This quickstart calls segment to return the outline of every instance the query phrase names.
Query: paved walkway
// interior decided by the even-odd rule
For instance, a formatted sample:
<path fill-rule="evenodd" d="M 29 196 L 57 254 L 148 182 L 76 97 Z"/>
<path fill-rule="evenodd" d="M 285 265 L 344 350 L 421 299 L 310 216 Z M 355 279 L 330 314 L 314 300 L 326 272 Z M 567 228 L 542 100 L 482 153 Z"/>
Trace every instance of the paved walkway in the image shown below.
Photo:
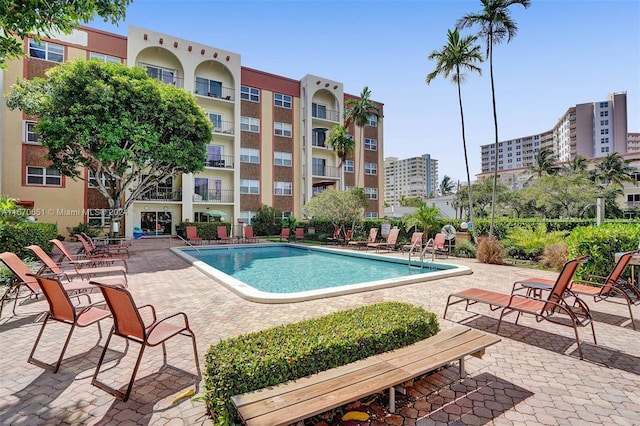
<path fill-rule="evenodd" d="M 488 349 L 483 359 L 472 359 L 467 362 L 468 379 L 461 383 L 450 368 L 415 382 L 395 415 L 389 415 L 375 402 L 371 408 L 379 411 L 378 419 L 371 424 L 416 425 L 445 424 L 546 425 L 640 425 L 640 331 L 634 331 L 627 320 L 626 306 L 604 303 L 591 304 L 594 312 L 598 346 L 593 345 L 588 329 L 580 329 L 585 359 L 579 361 L 572 329 L 522 318 L 518 326 L 512 325 L 513 317 L 508 317 L 500 333 L 502 341 Z M 168 365 L 163 365 L 161 347 L 147 349 L 130 400 L 124 403 L 90 384 L 104 340 L 98 341 L 95 326 L 76 330 L 59 372 L 54 374 L 26 362 L 41 324 L 37 320 L 47 304 L 42 301 L 19 306 L 17 317 L 6 310 L 0 320 L 0 425 L 67 424 L 108 425 L 126 423 L 157 425 L 189 425 L 210 424 L 203 402 L 186 399 L 174 404 L 174 398 L 192 386 L 194 369 L 188 338 L 176 337 L 168 342 Z M 228 337 L 377 302 L 393 300 L 414 303 L 441 316 L 449 293 L 472 286 L 505 292 L 510 291 L 513 282 L 532 275 L 532 270 L 481 264 L 474 260 L 448 259 L 450 263 L 466 264 L 475 272 L 471 275 L 301 303 L 266 305 L 247 302 L 204 276 L 168 250 L 169 240 L 135 240 L 130 263 L 130 288 L 138 304 L 154 304 L 161 317 L 177 311 L 185 311 L 197 336 L 200 362 L 202 367 L 208 346 Z M 464 312 L 462 304 L 450 308 L 449 320 L 440 320 L 444 330 L 457 322 L 494 333 L 497 315 L 485 306 L 472 307 L 476 314 Z M 125 373 L 138 350 L 132 344 L 125 360 L 120 360 L 125 347 L 114 340 L 103 379 L 127 383 Z M 47 341 L 43 342 L 40 357 L 52 356 L 66 330 L 59 326 L 61 333 L 53 337 L 51 351 L 47 351 Z M 534 272 L 539 276 L 554 278 L 554 273 Z"/>

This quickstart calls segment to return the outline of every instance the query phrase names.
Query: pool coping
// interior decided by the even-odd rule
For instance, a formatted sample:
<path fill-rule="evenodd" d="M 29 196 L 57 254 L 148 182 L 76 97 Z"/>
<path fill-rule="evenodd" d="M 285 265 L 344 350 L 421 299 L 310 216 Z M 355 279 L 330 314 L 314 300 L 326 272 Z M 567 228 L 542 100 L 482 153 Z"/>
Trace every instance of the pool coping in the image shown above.
<path fill-rule="evenodd" d="M 174 247 L 169 250 L 215 281 L 246 300 L 258 303 L 269 304 L 291 303 L 338 296 L 398 286 L 456 276 L 472 274 L 472 269 L 466 266 L 450 264 L 443 262 L 428 262 L 447 266 L 449 269 L 420 274 L 368 282 L 321 289 L 290 293 L 272 293 L 259 290 L 224 273 L 188 254 L 185 250 L 211 249 L 251 247 L 262 246 L 280 246 L 284 243 L 253 243 L 255 244 L 209 245 L 186 247 Z M 325 247 L 308 246 L 309 248 L 357 257 L 376 258 L 387 261 L 400 259 L 372 253 L 358 253 L 354 251 L 348 251 Z M 300 244 L 289 244 L 291 246 L 300 246 Z"/>

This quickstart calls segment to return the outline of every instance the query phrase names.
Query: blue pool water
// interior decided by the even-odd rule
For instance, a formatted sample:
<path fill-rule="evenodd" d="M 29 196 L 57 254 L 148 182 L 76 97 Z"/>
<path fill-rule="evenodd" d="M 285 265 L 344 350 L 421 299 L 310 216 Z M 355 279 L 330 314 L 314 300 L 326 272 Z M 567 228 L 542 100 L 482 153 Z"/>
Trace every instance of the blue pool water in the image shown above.
<path fill-rule="evenodd" d="M 387 280 L 454 268 L 449 265 L 426 263 L 424 268 L 416 267 L 409 267 L 404 259 L 375 257 L 349 252 L 342 253 L 308 247 L 280 245 L 254 247 L 243 246 L 194 250 L 188 249 L 183 251 L 189 255 L 260 291 L 271 293 L 294 293 L 342 286 L 373 281 Z M 417 265 L 415 259 L 412 264 Z"/>

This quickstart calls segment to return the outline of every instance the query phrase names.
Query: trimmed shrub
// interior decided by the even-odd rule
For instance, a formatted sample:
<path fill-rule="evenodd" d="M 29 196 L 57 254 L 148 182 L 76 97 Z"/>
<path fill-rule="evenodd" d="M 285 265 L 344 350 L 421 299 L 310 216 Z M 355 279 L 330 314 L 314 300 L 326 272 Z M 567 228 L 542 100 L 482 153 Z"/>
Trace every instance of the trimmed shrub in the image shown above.
<path fill-rule="evenodd" d="M 11 224 L 0 224 L 0 252 L 8 251 L 17 254 L 20 258 L 31 257 L 31 252 L 24 247 L 34 244 L 38 245 L 48 252 L 52 250 L 52 244 L 48 241 L 55 238 L 58 233 L 57 224 L 34 222 L 22 222 Z"/>
<path fill-rule="evenodd" d="M 539 223 L 534 226 L 524 226 L 512 229 L 504 240 L 500 241 L 506 249 L 508 255 L 516 258 L 532 260 L 537 260 L 543 253 L 546 247 L 556 243 L 562 242 L 567 234 L 565 231 L 548 231 L 547 226 L 543 223 Z"/>
<path fill-rule="evenodd" d="M 211 347 L 206 356 L 204 396 L 209 411 L 218 425 L 239 424 L 239 418 L 230 400 L 231 396 L 260 389 L 303 377 L 391 350 L 406 346 L 434 335 L 439 331 L 439 325 L 435 314 L 409 304 L 394 302 L 387 302 L 351 310 L 342 311 L 319 318 L 281 326 L 225 340 Z"/>
<path fill-rule="evenodd" d="M 224 225 L 227 227 L 227 235 L 231 235 L 231 223 L 227 222 L 181 222 L 179 225 L 180 228 L 184 230 L 188 226 L 196 226 L 197 231 L 197 235 L 204 240 L 214 240 L 218 238 L 217 231 L 217 227 Z"/>
<path fill-rule="evenodd" d="M 476 253 L 476 257 L 480 262 L 484 263 L 501 265 L 503 262 L 504 249 L 498 240 L 494 237 L 480 237 L 478 241 Z"/>
<path fill-rule="evenodd" d="M 469 241 L 457 241 L 454 247 L 453 251 L 453 255 L 457 257 L 468 258 L 476 258 L 476 248 L 474 244 Z"/>

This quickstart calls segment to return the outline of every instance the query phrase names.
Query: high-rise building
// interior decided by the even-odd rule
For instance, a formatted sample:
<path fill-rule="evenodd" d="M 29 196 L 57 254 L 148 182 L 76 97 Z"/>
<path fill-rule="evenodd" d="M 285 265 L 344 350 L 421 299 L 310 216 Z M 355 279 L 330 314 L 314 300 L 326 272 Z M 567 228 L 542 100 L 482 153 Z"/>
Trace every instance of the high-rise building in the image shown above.
<path fill-rule="evenodd" d="M 363 188 L 370 202 L 365 212 L 367 218 L 381 217 L 383 200 L 379 193 L 383 185 L 381 170 L 383 162 L 383 119 L 372 116 L 364 129 L 362 141 L 353 123 L 348 130 L 364 154 L 350 157 L 342 164 L 333 150 L 325 143 L 333 126 L 342 123 L 346 100 L 358 97 L 344 93 L 343 83 L 309 74 L 297 80 L 242 66 L 241 54 L 132 26 L 125 37 L 85 27 L 76 30 L 70 35 L 41 41 L 25 40 L 28 57 L 12 61 L 2 75 L 3 93 L 7 93 L 17 77 L 31 78 L 44 75 L 46 70 L 60 63 L 77 57 L 119 62 L 144 68 L 149 76 L 192 93 L 213 124 L 213 138 L 207 149 L 207 158 L 202 171 L 194 174 L 178 174 L 139 197 L 125 215 L 125 233 L 130 236 L 134 227 L 141 227 L 144 233 L 153 235 L 175 233 L 175 224 L 185 220 L 196 221 L 206 220 L 215 211 L 234 224 L 249 220 L 262 205 L 268 205 L 302 220 L 301 207 L 314 195 L 327 188 L 348 189 L 357 185 Z M 21 204 L 44 214 L 39 220 L 58 223 L 60 231 L 83 222 L 106 227 L 109 219 L 106 202 L 90 182 L 71 180 L 50 167 L 46 157 L 46 148 L 40 145 L 34 130 L 35 123 L 19 111 L 10 111 L 2 103 L 2 153 L 0 186 L 3 194 L 19 199 Z M 376 103 L 382 113 L 384 104 Z M 361 157 L 362 164 L 354 164 Z"/>
<path fill-rule="evenodd" d="M 589 159 L 593 158 L 602 157 L 611 152 L 627 153 L 632 151 L 630 135 L 627 131 L 627 107 L 626 92 L 619 92 L 608 95 L 608 101 L 603 101 L 579 104 L 569 108 L 552 129 L 541 133 L 498 142 L 498 153 L 496 153 L 494 143 L 481 146 L 482 174 L 495 171 L 495 159 L 497 154 L 499 171 L 533 166 L 536 153 L 542 148 L 546 147 L 551 148 L 559 162 L 569 161 L 577 155 L 581 155 Z"/>
<path fill-rule="evenodd" d="M 433 196 L 437 195 L 438 185 L 438 161 L 431 158 L 430 154 L 424 154 L 424 155 L 401 160 L 395 157 L 387 157 L 384 162 L 385 172 L 384 188 L 385 192 L 385 202 L 390 205 L 394 206 L 399 205 L 402 197 L 409 198 L 418 198 L 424 200 Z"/>

